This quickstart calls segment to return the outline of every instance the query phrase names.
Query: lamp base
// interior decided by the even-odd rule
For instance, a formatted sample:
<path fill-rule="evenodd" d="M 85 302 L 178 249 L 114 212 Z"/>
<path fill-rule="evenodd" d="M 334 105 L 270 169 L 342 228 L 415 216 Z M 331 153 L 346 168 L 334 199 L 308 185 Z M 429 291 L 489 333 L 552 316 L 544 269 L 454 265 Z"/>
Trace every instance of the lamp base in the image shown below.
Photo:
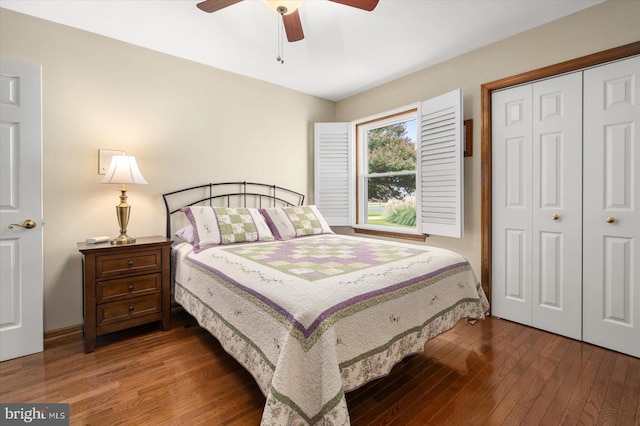
<path fill-rule="evenodd" d="M 126 204 L 127 197 L 126 194 L 126 188 L 124 184 L 122 184 L 121 189 L 120 204 L 116 206 L 116 210 L 118 221 L 120 228 L 120 236 L 110 241 L 112 245 L 123 245 L 128 244 L 135 243 L 136 239 L 128 236 L 126 233 L 130 214 L 130 206 Z"/>
<path fill-rule="evenodd" d="M 135 243 L 137 239 L 128 236 L 125 234 L 121 234 L 120 236 L 114 239 L 110 240 L 111 245 L 121 245 Z"/>

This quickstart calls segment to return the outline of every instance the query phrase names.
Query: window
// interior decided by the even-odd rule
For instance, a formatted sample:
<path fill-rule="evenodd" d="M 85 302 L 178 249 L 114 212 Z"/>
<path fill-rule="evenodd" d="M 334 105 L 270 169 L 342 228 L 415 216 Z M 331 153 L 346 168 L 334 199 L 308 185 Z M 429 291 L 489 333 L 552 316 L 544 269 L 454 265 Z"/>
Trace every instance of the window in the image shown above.
<path fill-rule="evenodd" d="M 331 226 L 342 226 L 396 233 L 430 234 L 461 238 L 463 234 L 463 141 L 462 91 L 459 89 L 420 103 L 349 123 L 315 123 L 315 202 Z"/>
<path fill-rule="evenodd" d="M 417 108 L 400 113 L 355 123 L 356 133 L 356 151 L 358 166 L 356 170 L 356 224 L 367 226 L 373 229 L 388 230 L 388 227 L 393 227 L 402 232 L 416 232 L 416 207 L 415 202 L 417 162 L 417 136 L 416 132 Z"/>

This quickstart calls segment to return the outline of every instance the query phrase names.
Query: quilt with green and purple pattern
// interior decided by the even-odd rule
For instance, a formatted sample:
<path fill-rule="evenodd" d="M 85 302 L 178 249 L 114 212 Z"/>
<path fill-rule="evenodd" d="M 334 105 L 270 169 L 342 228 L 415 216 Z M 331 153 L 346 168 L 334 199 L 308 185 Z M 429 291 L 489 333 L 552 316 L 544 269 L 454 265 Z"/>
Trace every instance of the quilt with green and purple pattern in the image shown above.
<path fill-rule="evenodd" d="M 437 248 L 330 234 L 281 241 L 221 246 L 195 253 L 187 243 L 176 250 L 175 297 L 254 377 L 267 399 L 262 421 L 262 425 L 313 424 L 350 424 L 344 393 L 374 378 L 386 375 L 397 362 L 408 355 L 421 352 L 427 340 L 451 328 L 462 318 L 482 319 L 488 308 L 488 302 L 467 261 L 455 253 Z"/>

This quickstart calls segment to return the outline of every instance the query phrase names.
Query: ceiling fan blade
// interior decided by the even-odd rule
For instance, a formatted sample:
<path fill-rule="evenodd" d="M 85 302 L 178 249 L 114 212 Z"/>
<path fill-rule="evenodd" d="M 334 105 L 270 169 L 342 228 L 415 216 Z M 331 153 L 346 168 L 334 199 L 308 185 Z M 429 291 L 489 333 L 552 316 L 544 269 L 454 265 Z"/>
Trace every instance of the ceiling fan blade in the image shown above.
<path fill-rule="evenodd" d="M 211 13 L 227 7 L 238 3 L 243 0 L 206 0 L 199 3 L 198 2 L 197 7 L 205 12 Z"/>
<path fill-rule="evenodd" d="M 300 18 L 298 10 L 291 13 L 286 15 L 282 15 L 283 22 L 285 30 L 287 35 L 287 41 L 292 42 L 298 41 L 304 39 L 304 35 Z"/>
<path fill-rule="evenodd" d="M 367 11 L 371 11 L 374 10 L 378 3 L 378 0 L 329 0 L 338 3 Z"/>

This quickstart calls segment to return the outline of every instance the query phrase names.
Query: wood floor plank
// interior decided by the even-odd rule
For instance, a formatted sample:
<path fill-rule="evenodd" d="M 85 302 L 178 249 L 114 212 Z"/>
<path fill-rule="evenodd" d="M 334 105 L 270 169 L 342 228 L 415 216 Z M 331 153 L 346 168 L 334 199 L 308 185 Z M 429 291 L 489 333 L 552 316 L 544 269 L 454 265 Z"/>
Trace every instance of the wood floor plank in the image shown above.
<path fill-rule="evenodd" d="M 413 384 L 407 383 L 405 393 L 400 390 L 393 393 L 388 393 L 385 398 L 380 400 L 384 405 L 373 410 L 368 417 L 364 417 L 357 420 L 365 424 L 388 424 L 391 422 L 400 422 L 397 418 L 401 413 L 410 412 L 411 405 L 406 402 L 416 398 L 412 396 L 407 397 L 415 387 L 419 386 L 422 378 L 416 377 L 417 382 Z M 466 339 L 465 344 L 459 343 L 460 351 L 452 355 L 446 364 L 447 374 L 444 378 L 438 385 L 447 384 L 449 390 L 453 389 L 456 382 L 456 378 L 459 377 L 473 365 L 473 358 L 477 358 L 474 352 L 464 348 L 473 346 L 474 341 L 481 338 L 479 334 L 476 337 L 460 335 L 460 337 Z"/>
<path fill-rule="evenodd" d="M 519 359 L 527 350 L 520 345 L 520 341 L 526 341 L 526 338 L 532 333 L 532 329 L 524 327 L 516 327 L 499 342 L 495 346 L 495 355 L 490 351 L 477 370 L 475 369 L 467 375 L 469 382 L 464 384 L 465 396 L 473 395 L 486 381 L 495 381 L 500 380 L 500 375 L 504 370 L 506 365 L 510 365 L 512 359 Z M 409 424 L 426 424 L 432 422 L 435 415 L 442 411 L 445 404 L 449 405 L 448 409 L 451 409 L 452 400 L 453 398 L 452 389 L 442 389 L 440 392 L 439 404 L 432 404 L 428 405 L 421 411 L 413 416 Z M 465 404 L 458 404 L 458 399 L 453 399 L 457 406 Z"/>
<path fill-rule="evenodd" d="M 595 378 L 592 385 L 583 410 L 579 419 L 579 422 L 583 424 L 596 424 L 600 416 L 606 392 L 610 379 L 616 358 L 616 353 L 609 351 L 605 352 L 605 353 Z"/>
<path fill-rule="evenodd" d="M 518 377 L 518 372 L 523 370 L 523 366 L 531 363 L 534 356 L 532 349 L 539 339 L 542 333 L 532 328 L 527 328 L 525 333 L 520 334 L 519 339 L 513 342 L 515 350 L 510 358 L 501 364 L 501 371 L 493 371 L 490 375 L 496 379 L 483 380 L 481 375 L 477 376 L 464 391 L 464 396 L 458 397 L 454 408 L 450 402 L 444 406 L 437 415 L 430 420 L 435 423 L 454 423 L 482 424 L 491 414 L 497 402 L 507 395 Z M 485 401 L 482 405 L 473 401 Z M 474 388 L 475 383 L 479 384 L 478 388 Z"/>
<path fill-rule="evenodd" d="M 373 381 L 346 395 L 353 426 L 388 425 L 463 425 L 564 424 L 595 423 L 637 426 L 640 422 L 640 359 L 632 357 L 499 319 L 490 317 L 472 326 L 462 321 L 449 331 L 426 343 L 424 352 L 401 361 L 386 377 Z M 115 425 L 120 424 L 248 426 L 259 424 L 266 401 L 252 376 L 188 315 L 177 312 L 172 319 L 173 328 L 165 332 L 149 325 L 99 338 L 95 352 L 84 354 L 81 333 L 47 339 L 44 352 L 0 363 L 0 401 L 22 403 L 37 402 L 70 403 L 71 425 Z"/>
<path fill-rule="evenodd" d="M 533 403 L 524 419 L 523 424 L 528 424 L 533 425 L 540 424 L 542 419 L 546 414 L 548 409 L 552 402 L 556 397 L 560 387 L 580 351 L 580 343 L 567 339 L 563 339 L 568 348 L 560 360 L 556 363 L 550 364 L 548 367 L 549 374 L 545 377 L 545 382 L 538 396 Z"/>
<path fill-rule="evenodd" d="M 640 360 L 629 357 L 629 364 L 627 368 L 627 374 L 622 392 L 622 396 L 620 400 L 620 409 L 618 413 L 618 422 L 621 424 L 633 424 L 632 420 L 636 418 L 636 409 L 640 410 L 640 380 L 634 379 L 640 376 Z"/>
<path fill-rule="evenodd" d="M 425 404 L 431 404 L 432 398 L 438 395 L 441 389 L 446 389 L 450 384 L 453 378 L 456 373 L 455 369 L 448 365 L 436 362 L 432 369 L 425 371 L 425 375 L 419 375 L 412 379 L 409 385 L 404 388 L 402 394 L 393 394 L 382 404 L 375 404 L 374 408 L 370 407 L 368 411 L 360 416 L 358 412 L 352 412 L 353 424 L 371 425 L 375 423 L 381 415 L 386 418 L 388 416 L 395 417 L 397 414 L 411 412 L 415 402 L 420 401 Z M 420 386 L 421 383 L 427 383 L 427 385 Z M 415 394 L 421 393 L 420 397 Z"/>
<path fill-rule="evenodd" d="M 564 411 L 568 405 L 572 394 L 590 357 L 593 352 L 593 346 L 579 342 L 575 342 L 579 349 L 579 351 L 569 369 L 553 399 L 550 404 L 546 413 L 541 422 L 543 424 L 557 425 L 561 423 Z"/>
<path fill-rule="evenodd" d="M 488 392 L 485 392 L 488 402 L 486 407 L 481 411 L 469 413 L 470 420 L 476 424 L 501 424 L 518 402 L 519 399 L 526 390 L 528 385 L 539 370 L 536 366 L 536 362 L 539 358 L 540 351 L 549 344 L 550 336 L 546 333 L 539 332 L 534 337 L 533 344 L 527 352 L 518 362 L 504 379 Z M 461 422 L 462 419 L 458 417 Z"/>
<path fill-rule="evenodd" d="M 597 424 L 617 424 L 617 420 L 623 393 L 624 383 L 627 375 L 627 371 L 629 363 L 629 358 L 620 356 L 615 358 L 615 363 L 613 367 L 605 396 L 598 420 Z"/>
<path fill-rule="evenodd" d="M 351 417 L 354 423 L 369 424 L 387 420 L 376 419 L 384 407 L 385 418 L 394 417 L 397 412 L 404 411 L 404 397 L 417 386 L 427 381 L 434 385 L 445 379 L 452 370 L 454 365 L 458 365 L 462 360 L 460 356 L 466 354 L 462 342 L 466 340 L 467 346 L 472 340 L 464 330 L 468 332 L 470 325 L 460 322 L 454 329 L 456 333 L 448 334 L 427 343 L 425 352 L 415 357 L 412 361 L 418 361 L 426 358 L 428 364 L 423 371 L 414 372 L 403 389 L 392 392 L 383 385 L 384 381 L 375 382 L 377 389 L 373 395 L 369 395 L 366 413 L 361 407 L 355 407 L 349 404 Z M 429 356 L 431 354 L 438 354 L 450 360 L 446 365 Z M 443 356 L 442 348 L 438 349 L 439 341 L 445 341 L 449 351 Z M 351 395 L 347 394 L 348 405 L 351 401 Z M 410 371 L 416 371 L 414 366 Z"/>
<path fill-rule="evenodd" d="M 583 370 L 580 378 L 572 394 L 568 405 L 563 414 L 562 421 L 562 425 L 573 425 L 577 424 L 587 402 L 588 397 L 603 358 L 607 351 L 598 347 L 593 347 L 593 351 L 591 356 Z"/>
<path fill-rule="evenodd" d="M 554 335 L 551 341 L 543 350 L 540 355 L 543 362 L 539 370 L 518 402 L 515 409 L 510 412 L 504 423 L 507 424 L 523 424 L 528 415 L 544 388 L 551 376 L 557 364 L 569 347 L 569 342 L 563 337 Z"/>
<path fill-rule="evenodd" d="M 640 359 L 628 357 L 629 362 L 618 415 L 618 422 L 623 425 L 632 424 L 633 419 L 639 419 L 640 417 L 637 417 L 636 410 L 640 410 Z"/>
<path fill-rule="evenodd" d="M 541 351 L 547 346 L 554 336 L 548 333 L 542 333 L 540 337 L 536 342 L 527 355 L 522 361 L 520 368 L 514 369 L 518 375 L 516 381 L 503 398 L 496 398 L 495 403 L 495 407 L 483 424 L 488 425 L 502 424 L 515 407 L 522 396 L 526 391 L 531 382 L 537 374 L 544 360 L 540 355 Z M 530 358 L 532 360 L 529 364 L 525 365 Z"/>

